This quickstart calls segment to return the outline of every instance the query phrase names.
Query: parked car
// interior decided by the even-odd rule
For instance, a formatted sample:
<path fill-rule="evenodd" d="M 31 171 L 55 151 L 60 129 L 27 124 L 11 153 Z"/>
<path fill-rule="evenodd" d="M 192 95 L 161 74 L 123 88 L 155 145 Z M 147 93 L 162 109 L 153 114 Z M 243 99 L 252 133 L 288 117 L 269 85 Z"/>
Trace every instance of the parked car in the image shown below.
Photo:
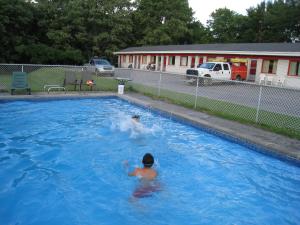
<path fill-rule="evenodd" d="M 201 64 L 198 68 L 194 69 L 188 69 L 186 72 L 187 75 L 192 75 L 197 76 L 203 78 L 209 78 L 225 80 L 237 80 L 241 81 L 246 79 L 247 75 L 247 69 L 246 65 L 238 63 L 233 63 L 231 66 L 230 63 L 222 62 L 208 62 Z"/>
<path fill-rule="evenodd" d="M 111 65 L 109 61 L 105 59 L 97 58 L 93 57 L 95 58 L 91 58 L 88 64 L 84 64 L 85 68 L 89 71 L 91 72 L 95 72 L 96 75 L 103 76 L 105 75 L 114 76 L 115 70 L 114 66 Z"/>

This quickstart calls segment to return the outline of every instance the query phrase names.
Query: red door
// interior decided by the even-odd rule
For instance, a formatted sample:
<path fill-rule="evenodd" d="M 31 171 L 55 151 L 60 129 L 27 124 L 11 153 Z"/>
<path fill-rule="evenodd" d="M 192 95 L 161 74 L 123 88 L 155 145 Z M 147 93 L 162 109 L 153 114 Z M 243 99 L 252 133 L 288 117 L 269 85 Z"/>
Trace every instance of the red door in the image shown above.
<path fill-rule="evenodd" d="M 257 68 L 257 60 L 255 59 L 251 59 L 250 67 L 249 76 L 248 80 L 251 81 L 255 81 L 256 77 L 255 79 L 256 76 Z"/>
<path fill-rule="evenodd" d="M 194 68 L 195 66 L 195 59 L 194 55 L 191 59 L 191 68 Z"/>
<path fill-rule="evenodd" d="M 203 57 L 200 57 L 199 55 L 199 61 L 197 66 L 203 64 Z"/>

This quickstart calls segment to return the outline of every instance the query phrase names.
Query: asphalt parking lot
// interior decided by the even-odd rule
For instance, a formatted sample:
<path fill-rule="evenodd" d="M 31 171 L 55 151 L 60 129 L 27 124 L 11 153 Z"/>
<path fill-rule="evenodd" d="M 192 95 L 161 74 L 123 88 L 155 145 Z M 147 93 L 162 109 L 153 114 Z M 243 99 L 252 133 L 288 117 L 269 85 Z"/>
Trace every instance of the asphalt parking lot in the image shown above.
<path fill-rule="evenodd" d="M 204 86 L 199 85 L 198 90 L 196 90 L 196 85 L 188 83 L 185 75 L 161 73 L 149 71 L 133 70 L 128 70 L 126 75 L 131 77 L 133 83 L 140 84 L 156 88 L 159 88 L 181 93 L 193 95 L 197 94 L 199 96 L 211 99 L 219 100 L 241 105 L 256 108 L 259 106 L 260 110 L 265 110 L 271 112 L 279 113 L 292 116 L 300 117 L 300 90 L 268 86 L 261 86 L 253 83 L 245 82 L 218 82 L 214 81 L 211 85 Z"/>

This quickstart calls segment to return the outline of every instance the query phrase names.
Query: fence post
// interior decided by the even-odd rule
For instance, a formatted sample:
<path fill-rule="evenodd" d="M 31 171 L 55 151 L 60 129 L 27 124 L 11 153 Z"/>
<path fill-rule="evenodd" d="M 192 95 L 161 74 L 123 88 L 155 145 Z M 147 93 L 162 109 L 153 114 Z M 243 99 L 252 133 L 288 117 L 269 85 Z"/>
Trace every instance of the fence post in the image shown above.
<path fill-rule="evenodd" d="M 22 70 L 20 71 L 24 72 L 24 65 L 22 63 Z"/>
<path fill-rule="evenodd" d="M 159 78 L 158 91 L 158 98 L 160 96 L 161 82 L 162 75 L 161 72 Z"/>
<path fill-rule="evenodd" d="M 259 95 L 257 108 L 256 115 L 255 123 L 258 123 L 259 112 L 260 108 L 261 101 L 262 89 L 262 87 L 264 86 L 260 85 Z"/>
<path fill-rule="evenodd" d="M 196 110 L 197 105 L 197 101 L 198 91 L 199 81 L 199 77 L 197 77 L 197 82 L 196 89 L 195 98 L 194 107 Z"/>

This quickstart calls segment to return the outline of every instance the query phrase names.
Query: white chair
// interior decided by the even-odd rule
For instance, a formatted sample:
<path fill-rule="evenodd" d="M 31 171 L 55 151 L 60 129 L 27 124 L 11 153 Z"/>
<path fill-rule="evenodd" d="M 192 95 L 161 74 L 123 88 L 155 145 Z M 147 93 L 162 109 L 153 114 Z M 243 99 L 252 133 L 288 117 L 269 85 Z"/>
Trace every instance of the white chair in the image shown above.
<path fill-rule="evenodd" d="M 273 76 L 271 75 L 266 75 L 265 78 L 265 85 L 272 85 L 273 81 Z"/>
<path fill-rule="evenodd" d="M 285 83 L 285 78 L 281 76 L 277 76 L 273 78 L 272 85 L 282 87 L 284 87 Z"/>
<path fill-rule="evenodd" d="M 266 75 L 262 73 L 261 73 L 259 77 L 259 85 L 265 85 L 266 83 Z"/>

